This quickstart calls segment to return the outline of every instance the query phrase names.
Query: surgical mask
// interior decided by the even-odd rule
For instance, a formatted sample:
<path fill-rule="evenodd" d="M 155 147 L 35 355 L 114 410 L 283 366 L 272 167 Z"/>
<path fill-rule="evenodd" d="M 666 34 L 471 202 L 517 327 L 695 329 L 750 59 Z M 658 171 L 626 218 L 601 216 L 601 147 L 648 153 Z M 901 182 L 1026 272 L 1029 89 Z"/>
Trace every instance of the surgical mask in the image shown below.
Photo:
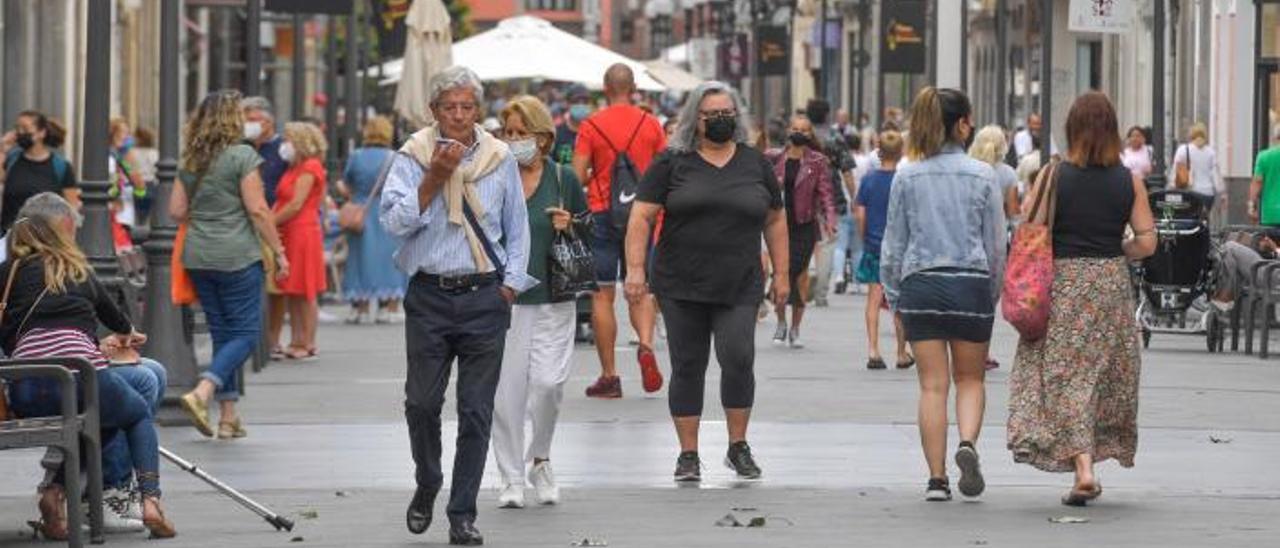
<path fill-rule="evenodd" d="M 788 137 L 790 143 L 795 146 L 805 146 L 809 144 L 810 140 L 808 135 L 802 132 L 791 132 Z"/>
<path fill-rule="evenodd" d="M 28 149 L 34 146 L 35 143 L 33 134 L 28 133 L 18 133 L 16 136 L 16 145 L 23 149 Z"/>
<path fill-rule="evenodd" d="M 263 132 L 263 127 L 261 122 L 246 122 L 244 125 L 244 139 L 251 141 L 257 141 L 261 136 Z"/>
<path fill-rule="evenodd" d="M 534 163 L 539 153 L 536 139 L 531 138 L 521 140 L 509 141 L 508 146 L 519 165 L 526 167 Z"/>
<path fill-rule="evenodd" d="M 284 142 L 279 148 L 278 153 L 281 159 L 288 163 L 292 163 L 295 159 L 296 153 L 294 146 L 291 142 Z"/>
<path fill-rule="evenodd" d="M 715 143 L 720 144 L 726 143 L 732 140 L 736 130 L 736 118 L 729 116 L 717 116 L 717 117 L 706 119 L 705 124 L 706 128 L 705 133 L 706 138 Z"/>
<path fill-rule="evenodd" d="M 586 119 L 591 113 L 591 109 L 589 105 L 585 104 L 572 104 L 569 111 L 571 119 L 575 122 L 580 122 Z"/>

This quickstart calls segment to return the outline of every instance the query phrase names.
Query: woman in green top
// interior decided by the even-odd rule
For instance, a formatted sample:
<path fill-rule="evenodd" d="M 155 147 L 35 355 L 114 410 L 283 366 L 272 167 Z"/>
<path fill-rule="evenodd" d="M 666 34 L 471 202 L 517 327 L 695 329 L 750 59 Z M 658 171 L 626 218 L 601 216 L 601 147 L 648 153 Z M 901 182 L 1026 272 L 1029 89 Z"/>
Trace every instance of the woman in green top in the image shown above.
<path fill-rule="evenodd" d="M 573 299 L 553 303 L 549 290 L 547 270 L 552 241 L 556 231 L 569 228 L 573 216 L 586 213 L 587 205 L 581 184 L 571 171 L 550 160 L 549 155 L 554 142 L 555 129 L 548 108 L 535 97 L 521 96 L 508 103 L 500 115 L 504 125 L 501 134 L 518 162 L 528 209 L 531 239 L 528 274 L 543 283 L 519 296 L 514 306 L 495 403 L 492 437 L 495 457 L 503 479 L 499 502 L 502 507 L 517 508 L 524 506 L 525 470 L 526 455 L 533 465 L 528 475 L 540 504 L 557 504 L 559 493 L 549 462 L 549 453 L 574 343 L 576 308 Z M 525 453 L 524 424 L 527 413 L 532 421 L 532 438 Z"/>
<path fill-rule="evenodd" d="M 244 125 L 239 92 L 228 90 L 208 94 L 184 128 L 185 149 L 181 160 L 180 185 L 174 185 L 168 208 L 173 218 L 188 225 L 182 260 L 192 279 L 214 343 L 213 362 L 194 389 L 183 396 L 180 401 L 197 429 L 207 437 L 215 435 L 208 419 L 208 404 L 211 399 L 220 402 L 219 438 L 230 439 L 246 435 L 234 406 L 239 394 L 235 384 L 237 372 L 260 340 L 262 326 L 263 252 L 274 254 L 279 277 L 287 276 L 289 266 L 266 199 L 258 169 L 261 160 L 254 148 L 241 143 Z"/>

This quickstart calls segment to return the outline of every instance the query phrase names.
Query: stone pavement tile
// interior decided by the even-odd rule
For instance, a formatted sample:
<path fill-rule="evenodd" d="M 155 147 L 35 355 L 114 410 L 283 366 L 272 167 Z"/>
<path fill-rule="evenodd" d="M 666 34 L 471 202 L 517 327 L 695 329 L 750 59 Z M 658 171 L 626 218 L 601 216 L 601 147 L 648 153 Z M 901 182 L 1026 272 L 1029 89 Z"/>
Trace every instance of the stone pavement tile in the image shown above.
<path fill-rule="evenodd" d="M 978 502 L 925 503 L 916 488 L 887 489 L 872 487 L 837 490 L 777 489 L 755 486 L 735 489 L 597 489 L 568 491 L 562 506 L 499 510 L 484 502 L 477 524 L 487 537 L 487 545 L 501 547 L 565 547 L 585 538 L 606 540 L 613 548 L 694 547 L 969 547 L 978 546 L 1031 547 L 1123 546 L 1128 547 L 1250 547 L 1271 545 L 1279 527 L 1273 518 L 1280 513 L 1280 499 L 1184 496 L 1144 490 L 1108 492 L 1094 507 L 1075 509 L 1060 506 L 1055 488 L 993 488 Z M 444 523 L 436 522 L 424 537 L 413 536 L 405 532 L 402 515 L 409 493 L 401 491 L 355 490 L 338 497 L 330 490 L 252 492 L 253 497 L 272 500 L 277 510 L 298 520 L 294 533 L 277 533 L 258 518 L 217 494 L 179 494 L 165 498 L 180 535 L 171 541 L 146 541 L 141 534 L 109 537 L 107 546 L 209 548 L 272 547 L 385 547 L 440 546 L 446 542 Z M 24 548 L 52 545 L 22 540 L 20 522 L 33 512 L 30 500 L 0 497 L 0 548 Z M 723 528 L 714 524 L 732 511 L 743 523 L 758 515 L 767 517 L 763 528 Z M 1055 524 L 1048 519 L 1065 516 L 1085 517 L 1089 523 Z M 442 494 L 436 508 L 439 519 L 447 492 Z"/>

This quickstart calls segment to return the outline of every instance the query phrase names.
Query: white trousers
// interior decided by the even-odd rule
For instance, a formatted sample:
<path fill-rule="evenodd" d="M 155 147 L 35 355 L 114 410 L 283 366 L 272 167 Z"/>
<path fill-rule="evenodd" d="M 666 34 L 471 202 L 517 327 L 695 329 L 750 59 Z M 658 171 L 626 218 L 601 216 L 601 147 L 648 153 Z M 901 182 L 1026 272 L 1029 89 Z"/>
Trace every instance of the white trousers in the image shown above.
<path fill-rule="evenodd" d="M 525 485 L 525 464 L 535 459 L 548 459 L 574 344 L 576 309 L 574 301 L 539 305 L 515 305 L 507 336 L 502 368 L 494 402 L 492 441 L 494 456 L 504 482 L 519 486 Z M 525 453 L 525 422 L 527 416 L 532 423 L 532 437 Z"/>

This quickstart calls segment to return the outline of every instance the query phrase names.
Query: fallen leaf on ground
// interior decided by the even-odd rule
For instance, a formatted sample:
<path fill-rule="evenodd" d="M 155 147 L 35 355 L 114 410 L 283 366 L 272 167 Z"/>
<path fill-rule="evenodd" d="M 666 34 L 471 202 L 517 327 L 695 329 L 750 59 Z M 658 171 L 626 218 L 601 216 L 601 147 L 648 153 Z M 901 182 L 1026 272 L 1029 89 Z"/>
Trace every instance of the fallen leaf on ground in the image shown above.
<path fill-rule="evenodd" d="M 750 528 L 755 528 L 764 527 L 766 524 L 766 518 L 762 517 L 752 517 L 746 526 Z"/>
<path fill-rule="evenodd" d="M 304 541 L 304 538 L 301 536 L 296 536 L 291 539 L 291 542 L 295 542 L 295 543 Z"/>
<path fill-rule="evenodd" d="M 318 511 L 314 510 L 304 510 L 299 513 L 299 517 L 303 519 L 318 519 Z"/>
<path fill-rule="evenodd" d="M 1053 517 L 1049 518 L 1050 523 L 1063 524 L 1075 524 L 1088 523 L 1090 518 L 1074 516 L 1061 516 L 1059 517 Z"/>
<path fill-rule="evenodd" d="M 344 491 L 336 491 L 335 494 L 336 497 L 347 497 L 348 493 Z"/>
<path fill-rule="evenodd" d="M 571 542 L 569 546 L 578 547 L 604 547 L 608 546 L 608 542 L 603 539 L 598 539 L 584 538 L 583 540 Z"/>
<path fill-rule="evenodd" d="M 1228 444 L 1234 441 L 1230 438 L 1221 438 L 1210 435 L 1209 438 L 1210 441 L 1215 444 Z"/>
<path fill-rule="evenodd" d="M 721 518 L 715 522 L 715 525 L 719 527 L 742 527 L 743 525 L 737 518 L 736 516 L 731 513 Z"/>

